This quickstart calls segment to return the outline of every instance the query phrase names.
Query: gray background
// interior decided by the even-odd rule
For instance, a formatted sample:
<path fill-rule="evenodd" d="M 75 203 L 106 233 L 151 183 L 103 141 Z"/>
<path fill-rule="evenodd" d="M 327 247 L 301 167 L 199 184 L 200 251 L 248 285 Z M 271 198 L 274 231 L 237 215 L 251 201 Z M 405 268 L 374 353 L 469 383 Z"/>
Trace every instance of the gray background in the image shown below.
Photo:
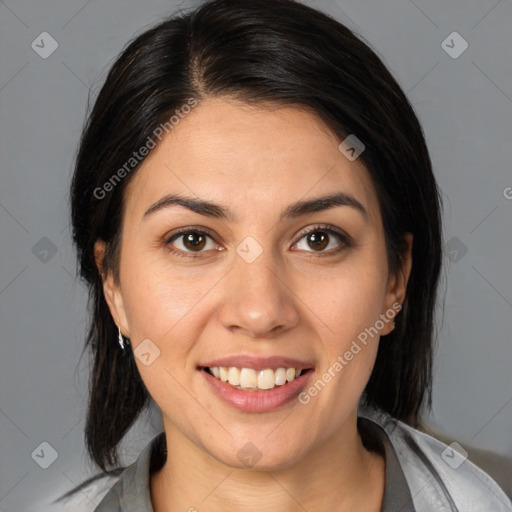
<path fill-rule="evenodd" d="M 113 58 L 133 35 L 176 9 L 177 2 L 165 1 L 6 0 L 0 2 L 0 138 L 1 160 L 0 213 L 0 328 L 1 332 L 0 387 L 0 510 L 6 512 L 52 510 L 44 503 L 83 479 L 92 469 L 83 449 L 84 410 L 87 387 L 86 357 L 77 370 L 86 324 L 86 293 L 75 277 L 75 262 L 70 240 L 67 196 L 72 166 L 91 88 L 94 97 Z M 456 441 L 511 493 L 512 463 L 512 343 L 512 273 L 510 268 L 512 209 L 511 139 L 512 129 L 512 4 L 509 0 L 453 1 L 390 0 L 385 2 L 352 0 L 306 2 L 331 14 L 362 36 L 382 57 L 409 96 L 423 125 L 445 203 L 444 234 L 447 250 L 440 304 L 444 306 L 444 321 L 440 330 L 434 382 L 434 407 L 427 423 L 449 443 Z M 131 461 L 159 425 L 157 416 L 140 421 L 126 444 L 125 461 Z M 30 45 L 45 31 L 59 43 L 56 51 L 44 60 Z M 451 57 L 441 43 L 456 30 L 470 46 L 457 58 Z M 46 470 L 38 464 L 51 462 L 51 450 L 40 443 L 47 441 L 59 456 Z M 461 49 L 460 41 L 447 39 L 452 53 Z M 51 49 L 48 38 L 40 51 Z"/>

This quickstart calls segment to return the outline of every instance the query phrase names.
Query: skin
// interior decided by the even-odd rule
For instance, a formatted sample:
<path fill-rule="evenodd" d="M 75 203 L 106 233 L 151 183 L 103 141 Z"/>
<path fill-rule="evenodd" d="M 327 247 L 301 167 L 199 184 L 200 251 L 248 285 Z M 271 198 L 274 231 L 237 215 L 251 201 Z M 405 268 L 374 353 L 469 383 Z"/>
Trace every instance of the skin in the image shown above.
<path fill-rule="evenodd" d="M 229 510 L 266 511 L 380 510 L 384 489 L 385 460 L 364 448 L 356 427 L 358 401 L 372 372 L 380 336 L 376 336 L 306 405 L 295 400 L 270 413 L 245 413 L 229 407 L 210 391 L 196 366 L 210 359 L 236 354 L 289 356 L 312 363 L 316 371 L 309 382 L 314 383 L 367 327 L 371 326 L 397 302 L 402 305 L 411 266 L 411 235 L 402 270 L 396 275 L 389 274 L 379 202 L 369 174 L 360 160 L 350 161 L 338 150 L 339 140 L 316 115 L 297 109 L 252 107 L 231 99 L 209 98 L 196 106 L 148 156 L 127 187 L 120 257 L 120 280 L 116 283 L 111 272 L 104 277 L 104 292 L 114 320 L 135 348 L 148 338 L 161 352 L 149 367 L 135 359 L 143 381 L 162 412 L 169 457 L 163 468 L 151 477 L 151 494 L 155 512 L 195 509 L 212 512 Z M 237 217 L 237 222 L 208 217 L 176 205 L 142 218 L 152 204 L 171 192 L 227 205 Z M 336 192 L 351 193 L 367 210 L 368 218 L 351 206 L 341 206 L 281 221 L 280 213 L 292 203 Z M 329 245 L 319 251 L 303 233 L 321 223 L 333 225 L 351 236 L 352 244 L 347 246 L 333 234 L 329 234 Z M 199 253 L 182 237 L 167 243 L 177 228 L 208 229 L 212 235 Z M 254 262 L 248 264 L 235 250 L 247 236 L 252 236 L 264 250 Z M 260 461 L 248 469 L 236 455 L 250 441 L 261 453 Z M 105 244 L 96 242 L 97 265 L 100 270 Z M 173 247 L 197 258 L 177 257 L 167 247 Z M 388 334 L 394 327 L 391 321 L 385 323 L 379 335 Z"/>

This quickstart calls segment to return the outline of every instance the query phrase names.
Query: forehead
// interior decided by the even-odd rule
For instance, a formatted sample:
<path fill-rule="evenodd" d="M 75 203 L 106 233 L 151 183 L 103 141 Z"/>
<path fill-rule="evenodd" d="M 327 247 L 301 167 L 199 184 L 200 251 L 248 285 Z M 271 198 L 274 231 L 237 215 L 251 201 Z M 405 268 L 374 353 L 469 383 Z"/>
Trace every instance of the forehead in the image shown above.
<path fill-rule="evenodd" d="M 209 99 L 202 102 L 180 120 L 143 162 L 125 191 L 127 211 L 141 219 L 147 207 L 168 193 L 180 193 L 229 205 L 238 218 L 251 218 L 278 211 L 297 200 L 342 191 L 353 195 L 364 205 L 371 217 L 378 215 L 377 197 L 369 173 L 360 160 L 350 161 L 338 150 L 339 139 L 318 116 L 310 112 L 289 107 L 262 108 L 227 99 Z"/>

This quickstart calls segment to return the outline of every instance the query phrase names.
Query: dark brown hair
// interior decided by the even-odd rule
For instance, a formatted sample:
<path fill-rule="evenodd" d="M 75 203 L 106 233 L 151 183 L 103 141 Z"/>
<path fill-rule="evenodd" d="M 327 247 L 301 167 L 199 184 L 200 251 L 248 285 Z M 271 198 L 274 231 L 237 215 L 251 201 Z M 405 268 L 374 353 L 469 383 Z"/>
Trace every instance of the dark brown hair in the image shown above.
<path fill-rule="evenodd" d="M 137 36 L 114 62 L 96 100 L 83 131 L 71 188 L 73 237 L 77 249 L 80 275 L 89 286 L 91 319 L 86 345 L 92 355 L 89 404 L 85 433 L 87 449 L 95 462 L 104 472 L 118 463 L 117 446 L 150 399 L 138 372 L 130 346 L 123 352 L 117 342 L 117 330 L 103 295 L 102 280 L 95 263 L 93 245 L 99 239 L 108 243 L 103 268 L 118 277 L 118 252 L 123 210 L 123 191 L 136 172 L 137 166 L 100 199 L 97 192 L 130 158 L 143 145 L 161 123 L 167 122 L 176 109 L 194 97 L 199 104 L 209 97 L 232 97 L 251 104 L 293 106 L 315 112 L 340 139 L 354 133 L 366 146 L 360 158 L 368 169 L 377 191 L 383 221 L 390 273 L 400 269 L 404 232 L 413 233 L 413 263 L 402 310 L 396 319 L 396 329 L 380 344 L 376 363 L 363 396 L 365 403 L 417 427 L 422 404 L 430 405 L 432 350 L 434 335 L 434 312 L 441 261 L 441 203 L 422 129 L 406 96 L 378 56 L 347 27 L 325 14 L 293 0 L 208 0 L 191 12 L 178 14 Z"/>

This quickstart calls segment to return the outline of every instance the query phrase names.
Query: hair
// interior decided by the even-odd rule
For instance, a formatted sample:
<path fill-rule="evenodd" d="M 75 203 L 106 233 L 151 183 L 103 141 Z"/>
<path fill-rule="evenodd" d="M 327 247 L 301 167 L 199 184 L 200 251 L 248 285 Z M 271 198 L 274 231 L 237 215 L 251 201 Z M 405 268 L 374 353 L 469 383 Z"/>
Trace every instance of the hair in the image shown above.
<path fill-rule="evenodd" d="M 318 115 L 340 140 L 353 133 L 366 145 L 360 156 L 376 189 L 382 218 L 390 274 L 396 273 L 401 269 L 405 233 L 413 233 L 412 266 L 402 309 L 393 330 L 380 345 L 374 368 L 363 394 L 363 402 L 413 426 L 419 426 L 422 407 L 431 407 L 432 355 L 435 335 L 434 314 L 441 263 L 441 201 L 421 125 L 403 91 L 376 53 L 347 27 L 331 17 L 294 0 L 214 0 L 205 2 L 189 12 L 180 12 L 138 35 L 127 45 L 111 67 L 86 122 L 80 142 L 71 188 L 73 240 L 77 250 L 79 274 L 88 285 L 91 316 L 85 347 L 93 355 L 85 436 L 87 449 L 94 462 L 106 473 L 118 463 L 118 444 L 151 399 L 137 370 L 129 344 L 123 352 L 117 344 L 118 331 L 103 295 L 102 276 L 95 263 L 94 244 L 98 239 L 107 242 L 102 272 L 112 272 L 117 282 L 119 277 L 119 252 L 123 215 L 123 191 L 133 177 L 140 163 L 99 199 L 96 192 L 147 142 L 157 128 L 193 97 L 198 103 L 213 97 L 234 99 L 263 108 L 285 106 L 303 109 Z"/>

